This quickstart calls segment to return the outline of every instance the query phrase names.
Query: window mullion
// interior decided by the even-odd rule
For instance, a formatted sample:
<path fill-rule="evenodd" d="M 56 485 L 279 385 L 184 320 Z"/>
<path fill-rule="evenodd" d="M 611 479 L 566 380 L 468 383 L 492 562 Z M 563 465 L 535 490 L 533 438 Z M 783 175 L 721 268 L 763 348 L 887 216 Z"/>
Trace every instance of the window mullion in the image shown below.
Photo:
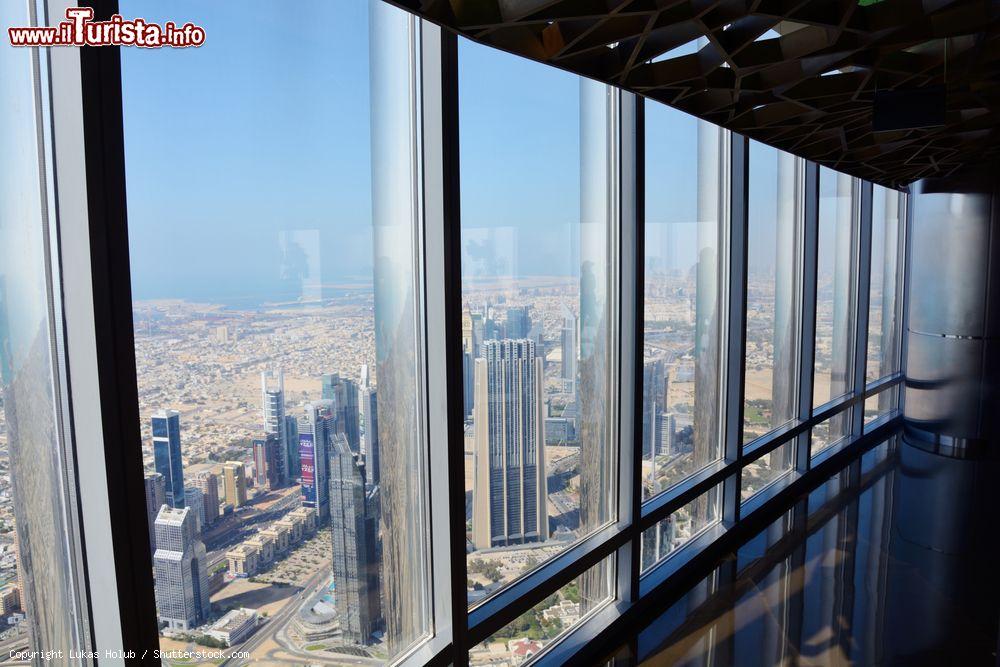
<path fill-rule="evenodd" d="M 870 294 L 871 287 L 872 211 L 873 185 L 868 181 L 856 181 L 855 192 L 858 192 L 860 200 L 855 210 L 859 215 L 859 235 L 857 249 L 855 337 L 852 394 L 863 393 L 866 380 Z M 852 412 L 850 433 L 853 438 L 862 435 L 864 419 L 864 405 L 862 401 Z"/>
<path fill-rule="evenodd" d="M 798 395 L 798 419 L 807 421 L 812 415 L 816 324 L 817 257 L 819 212 L 819 166 L 813 162 L 806 162 L 804 173 L 804 221 L 801 265 L 802 289 Z M 804 472 L 810 468 L 810 433 L 804 432 L 797 439 L 795 465 L 798 472 Z"/>
<path fill-rule="evenodd" d="M 748 228 L 749 220 L 749 140 L 743 135 L 731 134 L 729 189 L 730 194 L 728 251 L 729 257 L 729 268 L 727 296 L 728 315 L 726 336 L 723 342 L 726 347 L 725 385 L 726 389 L 725 414 L 723 430 L 725 460 L 741 460 L 743 455 L 743 437 L 746 333 Z M 724 484 L 722 517 L 727 526 L 739 521 L 740 507 L 741 470 L 726 479 Z"/>

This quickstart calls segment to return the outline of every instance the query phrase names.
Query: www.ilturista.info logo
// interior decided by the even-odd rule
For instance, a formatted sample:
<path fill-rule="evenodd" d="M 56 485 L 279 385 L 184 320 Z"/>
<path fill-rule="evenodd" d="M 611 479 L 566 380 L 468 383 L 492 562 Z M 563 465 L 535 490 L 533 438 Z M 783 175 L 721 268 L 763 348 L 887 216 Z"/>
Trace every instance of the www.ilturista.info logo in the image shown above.
<path fill-rule="evenodd" d="M 170 47 L 174 48 L 199 47 L 204 43 L 206 36 L 204 28 L 189 22 L 180 27 L 170 21 L 162 25 L 148 22 L 141 18 L 125 19 L 116 13 L 108 21 L 93 21 L 94 10 L 88 7 L 68 8 L 65 13 L 67 20 L 54 27 L 9 27 L 8 32 L 11 45 L 17 47 L 84 46 L 136 46 L 146 48 Z"/>

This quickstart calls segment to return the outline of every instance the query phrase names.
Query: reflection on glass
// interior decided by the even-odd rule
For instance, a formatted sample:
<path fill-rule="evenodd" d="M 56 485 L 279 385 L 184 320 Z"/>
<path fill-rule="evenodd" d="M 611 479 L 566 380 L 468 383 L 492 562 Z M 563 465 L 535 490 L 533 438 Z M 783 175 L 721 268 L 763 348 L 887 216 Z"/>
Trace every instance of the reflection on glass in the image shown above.
<path fill-rule="evenodd" d="M 898 394 L 899 386 L 895 385 L 867 398 L 864 403 L 864 424 L 867 431 L 868 424 L 871 424 L 881 417 L 894 411 L 898 405 Z"/>
<path fill-rule="evenodd" d="M 810 451 L 813 456 L 833 445 L 843 442 L 850 434 L 850 414 L 854 408 L 848 408 L 847 410 L 811 428 L 810 443 Z"/>
<path fill-rule="evenodd" d="M 798 304 L 801 291 L 799 255 L 802 224 L 802 161 L 791 155 L 752 141 L 750 145 L 746 339 L 743 439 L 746 443 L 788 422 L 796 416 L 797 364 L 800 325 Z"/>
<path fill-rule="evenodd" d="M 716 486 L 701 497 L 692 501 L 674 512 L 654 526 L 643 531 L 641 538 L 641 571 L 645 572 L 719 520 L 720 514 L 721 486 Z"/>
<path fill-rule="evenodd" d="M 431 632 L 422 352 L 419 188 L 412 53 L 420 23 L 384 2 L 311 3 L 308 21 L 272 0 L 247 13 L 233 6 L 132 2 L 128 11 L 160 22 L 195 16 L 215 38 L 185 54 L 123 49 L 123 93 L 137 376 L 161 648 L 184 650 L 228 644 L 267 664 L 389 663 Z M 270 45 L 274 29 L 302 36 L 278 48 L 246 49 L 247 40 Z M 197 106 L 175 91 L 199 91 Z"/>
<path fill-rule="evenodd" d="M 615 561 L 614 556 L 610 556 L 588 570 L 582 575 L 536 605 L 469 651 L 469 664 L 474 665 L 520 665 L 531 661 L 592 612 L 598 609 L 612 598 L 614 591 L 613 576 Z"/>
<path fill-rule="evenodd" d="M 821 166 L 820 173 L 820 186 L 817 269 L 815 355 L 813 404 L 815 408 L 851 390 L 853 361 L 853 337 L 855 305 L 854 293 L 858 220 L 857 208 L 859 180 Z M 846 427 L 841 424 L 833 424 L 832 430 L 839 433 Z M 843 414 L 833 420 L 841 421 L 847 418 Z"/>
<path fill-rule="evenodd" d="M 52 352 L 59 354 L 60 313 L 49 310 L 52 302 L 59 303 L 58 286 L 46 285 L 51 273 L 49 240 L 55 237 L 53 211 L 47 206 L 52 196 L 51 165 L 45 164 L 46 147 L 40 133 L 46 120 L 41 105 L 47 90 L 40 71 L 38 49 L 16 49 L 0 39 L 0 142 L 3 166 L 0 170 L 0 606 L 3 612 L 0 640 L 5 661 L 17 650 L 92 650 L 86 608 L 85 587 L 78 533 L 71 444 L 63 429 L 69 420 L 63 406 L 65 383 Z M 34 3 L 0 4 L 0 24 L 18 26 L 35 25 Z M 81 660 L 67 660 L 67 664 L 82 664 Z"/>
<path fill-rule="evenodd" d="M 653 496 L 720 457 L 722 306 L 726 262 L 722 254 L 725 215 L 725 133 L 719 128 L 660 104 L 647 104 L 645 117 L 646 165 L 644 340 L 642 445 L 643 463 L 643 498 Z"/>
<path fill-rule="evenodd" d="M 610 88 L 464 40 L 459 45 L 463 283 L 463 348 L 466 449 L 466 487 L 469 552 L 468 600 L 472 604 L 484 598 L 614 518 L 614 442 L 611 302 L 615 265 L 610 242 L 617 224 L 613 213 L 616 189 L 611 126 L 617 94 Z"/>
<path fill-rule="evenodd" d="M 878 185 L 873 185 L 871 268 L 866 382 L 870 382 L 897 372 L 898 368 L 902 300 L 899 292 L 901 265 L 901 245 L 900 222 L 902 194 Z"/>
<path fill-rule="evenodd" d="M 741 501 L 745 501 L 787 473 L 791 471 L 794 465 L 794 439 L 748 464 L 743 468 L 741 476 Z"/>

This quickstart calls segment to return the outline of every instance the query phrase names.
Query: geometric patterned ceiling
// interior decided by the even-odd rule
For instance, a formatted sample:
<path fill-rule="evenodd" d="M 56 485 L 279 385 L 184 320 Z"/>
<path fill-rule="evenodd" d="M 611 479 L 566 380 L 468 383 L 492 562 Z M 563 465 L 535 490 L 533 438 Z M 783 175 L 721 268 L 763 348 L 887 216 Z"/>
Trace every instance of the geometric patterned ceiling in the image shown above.
<path fill-rule="evenodd" d="M 473 40 L 627 89 L 824 165 L 896 188 L 923 177 L 948 175 L 962 166 L 995 161 L 1000 155 L 1000 0 L 391 0 L 395 4 Z M 871 112 L 876 91 L 940 90 L 944 86 L 946 107 L 943 126 L 873 133 Z"/>

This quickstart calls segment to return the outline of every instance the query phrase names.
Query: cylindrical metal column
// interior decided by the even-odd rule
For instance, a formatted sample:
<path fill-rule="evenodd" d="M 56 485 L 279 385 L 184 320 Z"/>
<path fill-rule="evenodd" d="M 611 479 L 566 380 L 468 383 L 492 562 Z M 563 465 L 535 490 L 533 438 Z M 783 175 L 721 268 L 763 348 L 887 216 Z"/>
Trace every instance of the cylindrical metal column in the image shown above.
<path fill-rule="evenodd" d="M 909 305 L 906 375 L 905 421 L 909 440 L 933 444 L 937 452 L 962 456 L 1000 455 L 1000 244 L 1000 191 L 995 179 L 985 170 L 980 176 L 938 181 L 919 181 L 913 185 L 909 199 L 910 212 Z"/>

